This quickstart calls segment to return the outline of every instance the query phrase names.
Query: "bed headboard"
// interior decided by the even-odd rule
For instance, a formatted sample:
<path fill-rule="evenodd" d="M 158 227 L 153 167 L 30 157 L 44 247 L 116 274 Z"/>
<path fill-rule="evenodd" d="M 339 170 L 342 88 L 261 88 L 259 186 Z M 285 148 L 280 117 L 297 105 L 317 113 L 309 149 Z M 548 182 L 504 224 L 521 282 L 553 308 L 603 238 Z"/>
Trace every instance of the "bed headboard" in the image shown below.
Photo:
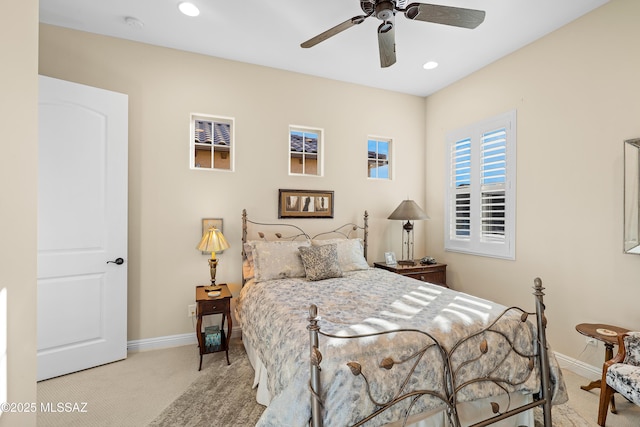
<path fill-rule="evenodd" d="M 359 225 L 354 223 L 346 223 L 334 229 L 311 235 L 300 227 L 294 224 L 282 222 L 276 223 L 266 223 L 249 220 L 246 209 L 242 210 L 242 260 L 245 261 L 247 257 L 245 250 L 245 245 L 250 239 L 273 240 L 288 240 L 305 239 L 303 240 L 338 238 L 353 238 L 360 237 L 360 233 L 362 234 L 363 254 L 365 259 L 367 258 L 368 240 L 368 213 L 365 209 L 363 217 L 363 224 Z M 249 234 L 249 225 L 252 229 L 251 236 Z M 243 275 L 243 285 L 245 281 Z"/>

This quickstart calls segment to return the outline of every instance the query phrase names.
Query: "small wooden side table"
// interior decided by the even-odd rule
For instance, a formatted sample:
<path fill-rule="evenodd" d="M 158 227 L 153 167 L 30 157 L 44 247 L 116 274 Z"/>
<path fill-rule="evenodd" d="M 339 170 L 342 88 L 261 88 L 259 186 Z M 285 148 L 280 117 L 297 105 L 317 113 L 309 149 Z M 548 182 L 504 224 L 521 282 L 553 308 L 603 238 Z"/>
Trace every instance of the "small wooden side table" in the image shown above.
<path fill-rule="evenodd" d="M 448 288 L 446 281 L 446 270 L 447 264 L 441 264 L 421 265 L 417 259 L 414 266 L 397 264 L 398 265 L 388 265 L 383 262 L 374 262 L 374 267 L 383 269 L 419 280 L 436 284 Z"/>
<path fill-rule="evenodd" d="M 220 295 L 216 297 L 209 297 L 207 292 L 204 290 L 205 286 L 196 286 L 196 309 L 197 323 L 196 330 L 200 355 L 199 371 L 201 370 L 203 354 L 225 351 L 227 363 L 229 366 L 229 342 L 232 332 L 232 321 L 230 309 L 230 303 L 232 296 L 226 284 L 220 284 Z M 202 330 L 202 320 L 204 315 L 222 314 L 222 320 L 220 328 L 221 340 L 220 345 L 212 349 L 205 346 L 205 334 Z M 227 322 L 227 333 L 225 334 L 224 330 L 225 319 Z"/>
<path fill-rule="evenodd" d="M 602 329 L 613 331 L 619 334 L 628 332 L 630 330 L 612 325 L 600 324 L 581 323 L 575 326 L 576 330 L 581 334 L 603 342 L 605 347 L 605 361 L 609 360 L 613 358 L 613 346 L 618 344 L 617 335 L 613 336 L 600 334 L 597 330 Z M 601 388 L 601 379 L 599 380 L 595 380 L 585 386 L 581 386 L 581 389 L 589 391 L 594 388 Z M 610 410 L 613 414 L 617 412 L 615 406 L 614 396 L 612 394 L 610 405 Z"/>

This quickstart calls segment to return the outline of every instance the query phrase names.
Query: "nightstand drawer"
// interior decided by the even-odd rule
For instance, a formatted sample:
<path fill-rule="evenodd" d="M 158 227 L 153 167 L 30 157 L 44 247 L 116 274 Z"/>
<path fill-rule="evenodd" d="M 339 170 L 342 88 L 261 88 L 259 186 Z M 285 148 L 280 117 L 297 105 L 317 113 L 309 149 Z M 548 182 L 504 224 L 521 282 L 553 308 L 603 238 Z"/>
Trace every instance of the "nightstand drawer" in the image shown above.
<path fill-rule="evenodd" d="M 229 306 L 229 299 L 219 299 L 221 300 L 201 301 L 198 302 L 198 309 L 202 314 L 217 313 L 222 313 L 227 311 Z"/>
<path fill-rule="evenodd" d="M 415 273 L 410 273 L 404 275 L 419 280 L 436 284 L 444 285 L 446 282 L 446 272 L 443 270 L 436 271 L 432 271 Z"/>

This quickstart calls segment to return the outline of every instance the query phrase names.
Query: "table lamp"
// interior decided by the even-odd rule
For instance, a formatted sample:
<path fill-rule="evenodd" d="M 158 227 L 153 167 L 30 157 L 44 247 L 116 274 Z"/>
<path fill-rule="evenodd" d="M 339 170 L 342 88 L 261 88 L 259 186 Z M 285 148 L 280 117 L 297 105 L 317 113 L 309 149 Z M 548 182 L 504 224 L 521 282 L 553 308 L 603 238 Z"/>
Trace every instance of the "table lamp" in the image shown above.
<path fill-rule="evenodd" d="M 211 258 L 208 260 L 210 269 L 211 281 L 211 286 L 215 286 L 216 269 L 218 262 L 216 258 L 216 252 L 224 250 L 230 247 L 230 246 L 220 230 L 216 228 L 212 227 L 205 232 L 196 248 L 200 251 L 211 253 Z M 216 290 L 208 287 L 204 290 L 207 291 Z"/>
<path fill-rule="evenodd" d="M 404 231 L 406 231 L 406 243 L 404 239 L 404 234 L 402 237 L 402 260 L 397 263 L 401 265 L 415 265 L 413 258 L 413 246 L 414 242 L 413 229 L 413 221 L 418 220 L 424 220 L 429 219 L 428 215 L 412 200 L 403 200 L 400 204 L 389 216 L 388 219 L 407 221 L 403 226 Z M 407 249 L 406 259 L 404 256 L 405 249 L 405 245 Z"/>

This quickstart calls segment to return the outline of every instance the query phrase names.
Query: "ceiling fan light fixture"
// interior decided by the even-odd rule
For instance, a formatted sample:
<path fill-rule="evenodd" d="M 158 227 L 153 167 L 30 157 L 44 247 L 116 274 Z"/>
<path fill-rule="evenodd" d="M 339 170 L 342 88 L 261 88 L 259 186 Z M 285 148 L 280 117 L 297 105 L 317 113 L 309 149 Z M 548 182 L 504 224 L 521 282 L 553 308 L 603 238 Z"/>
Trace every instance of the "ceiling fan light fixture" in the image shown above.
<path fill-rule="evenodd" d="M 427 70 L 431 70 L 437 68 L 439 64 L 435 61 L 427 61 L 423 66 L 424 69 Z"/>
<path fill-rule="evenodd" d="M 178 8 L 180 12 L 187 16 L 194 17 L 199 16 L 200 12 L 197 6 L 196 7 L 193 3 L 187 2 L 182 2 L 178 4 Z"/>
<path fill-rule="evenodd" d="M 416 17 L 419 13 L 419 9 L 417 4 L 411 4 L 406 8 L 405 12 L 405 16 L 409 19 L 415 19 Z"/>
<path fill-rule="evenodd" d="M 392 29 L 393 29 L 393 22 L 389 21 L 386 21 L 379 25 L 378 32 L 381 33 L 386 33 Z"/>

